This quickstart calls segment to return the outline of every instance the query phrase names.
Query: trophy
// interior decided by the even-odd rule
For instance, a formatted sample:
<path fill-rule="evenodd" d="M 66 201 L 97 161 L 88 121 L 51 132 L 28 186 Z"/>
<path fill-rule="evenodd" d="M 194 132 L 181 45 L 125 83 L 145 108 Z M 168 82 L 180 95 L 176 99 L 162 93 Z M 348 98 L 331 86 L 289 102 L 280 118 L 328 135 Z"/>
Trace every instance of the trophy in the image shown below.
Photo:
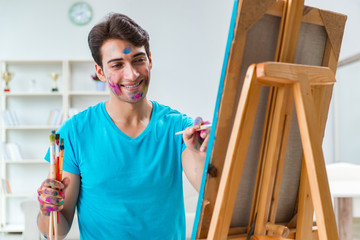
<path fill-rule="evenodd" d="M 12 73 L 5 71 L 2 76 L 5 81 L 4 93 L 5 92 L 10 92 L 10 89 L 8 84 L 11 80 L 12 76 Z"/>
<path fill-rule="evenodd" d="M 55 73 L 51 73 L 50 76 L 52 78 L 53 82 L 52 92 L 57 92 L 58 90 L 57 84 L 56 82 L 59 75 L 60 74 Z"/>

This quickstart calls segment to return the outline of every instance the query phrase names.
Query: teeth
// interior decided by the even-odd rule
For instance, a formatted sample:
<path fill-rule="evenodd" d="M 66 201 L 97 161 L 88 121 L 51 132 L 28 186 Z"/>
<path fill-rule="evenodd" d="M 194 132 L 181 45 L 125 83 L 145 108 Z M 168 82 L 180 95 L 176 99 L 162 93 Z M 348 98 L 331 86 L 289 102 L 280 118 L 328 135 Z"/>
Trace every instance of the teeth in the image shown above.
<path fill-rule="evenodd" d="M 138 82 L 138 83 L 130 86 L 126 86 L 124 85 L 125 88 L 131 88 L 136 87 L 140 85 L 140 82 Z"/>

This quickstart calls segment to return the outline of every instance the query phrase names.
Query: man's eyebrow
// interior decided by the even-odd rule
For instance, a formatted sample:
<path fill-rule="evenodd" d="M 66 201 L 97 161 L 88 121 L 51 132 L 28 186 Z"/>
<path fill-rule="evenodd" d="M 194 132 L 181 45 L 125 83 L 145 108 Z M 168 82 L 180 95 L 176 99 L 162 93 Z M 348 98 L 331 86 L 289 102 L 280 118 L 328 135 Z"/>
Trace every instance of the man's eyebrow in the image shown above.
<path fill-rule="evenodd" d="M 114 58 L 116 59 L 111 59 L 106 63 L 108 64 L 115 61 L 121 61 L 125 59 L 122 58 Z M 135 54 L 131 57 L 133 58 L 144 55 L 145 57 L 146 54 L 144 52 L 140 52 Z"/>
<path fill-rule="evenodd" d="M 146 55 L 144 52 L 140 52 L 135 54 L 131 57 L 134 58 L 138 56 L 145 55 Z"/>
<path fill-rule="evenodd" d="M 110 63 L 116 61 L 121 61 L 124 59 L 122 58 L 114 58 L 116 59 L 111 59 L 106 63 Z"/>

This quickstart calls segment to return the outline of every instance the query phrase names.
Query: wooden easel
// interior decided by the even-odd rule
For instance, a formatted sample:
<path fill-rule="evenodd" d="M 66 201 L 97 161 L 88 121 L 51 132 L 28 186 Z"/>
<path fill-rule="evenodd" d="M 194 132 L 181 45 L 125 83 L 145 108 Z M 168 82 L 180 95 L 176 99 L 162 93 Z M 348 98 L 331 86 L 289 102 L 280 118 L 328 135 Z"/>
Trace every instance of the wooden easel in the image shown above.
<path fill-rule="evenodd" d="M 216 137 L 218 142 L 214 144 L 211 163 L 212 169 L 217 169 L 221 176 L 208 172 L 210 176 L 206 180 L 204 198 L 202 202 L 200 221 L 195 239 L 226 239 L 231 235 L 230 239 L 248 239 L 254 234 L 253 239 L 272 239 L 272 235 L 284 237 L 288 235 L 293 239 L 316 239 L 317 231 L 313 231 L 313 221 L 314 203 L 320 239 L 338 239 L 321 147 L 336 68 L 342 33 L 336 34 L 330 33 L 325 50 L 322 65 L 331 68 L 332 72 L 327 68 L 268 63 L 249 67 L 242 89 L 234 119 L 232 123 L 229 108 L 235 108 L 236 102 L 233 89 L 237 87 L 233 80 L 240 76 L 239 65 L 243 61 L 242 57 L 249 28 L 260 14 L 254 14 L 255 10 L 261 13 L 268 12 L 276 15 L 279 9 L 283 9 L 274 61 L 285 62 L 294 62 L 301 23 L 307 17 L 306 21 L 314 22 L 320 13 L 326 24 L 335 20 L 344 25 L 346 17 L 341 16 L 337 18 L 325 12 L 321 12 L 308 8 L 304 11 L 304 0 L 273 1 L 243 0 L 239 5 L 238 13 L 246 17 L 238 19 L 233 43 L 226 74 L 224 86 L 223 102 L 219 109 Z M 256 102 L 263 84 L 270 86 L 268 104 L 255 185 L 247 228 L 229 228 L 241 176 L 257 107 Z M 292 220 L 285 224 L 276 224 L 276 214 L 284 164 L 294 99 L 297 108 L 298 116 L 306 116 L 310 113 L 310 119 L 299 119 L 304 154 L 298 195 L 297 212 Z M 226 127 L 232 124 L 232 129 L 229 133 L 229 141 L 226 140 Z M 321 84 L 308 72 L 322 78 Z M 223 155 L 225 160 L 223 166 L 219 161 Z M 306 130 L 315 126 L 316 130 L 308 132 Z M 258 75 L 259 69 L 263 69 L 263 75 Z M 325 215 L 324 209 L 330 209 Z M 272 71 L 264 71 L 270 67 Z M 253 16 L 247 15 L 249 11 Z M 311 189 L 309 183 L 311 179 Z"/>
<path fill-rule="evenodd" d="M 300 194 L 307 194 L 307 186 L 306 181 L 311 181 L 310 192 L 313 197 L 318 228 L 319 239 L 338 239 L 335 217 L 332 208 L 331 199 L 321 145 L 322 134 L 320 130 L 320 116 L 329 105 L 329 101 L 322 101 L 314 102 L 315 98 L 312 93 L 312 88 L 326 88 L 333 85 L 335 81 L 334 73 L 329 68 L 270 62 L 250 66 L 246 76 L 228 149 L 213 216 L 207 239 L 227 239 L 231 219 L 235 202 L 236 194 L 233 190 L 238 186 L 245 160 L 262 85 L 277 87 L 277 101 L 274 109 L 271 139 L 269 143 L 269 148 L 274 148 L 284 136 L 283 129 L 275 129 L 286 111 L 289 94 L 289 89 L 293 92 L 304 151 L 305 166 L 301 179 L 302 183 Z M 275 174 L 278 165 L 276 157 L 269 155 L 264 162 L 258 196 L 257 214 L 254 231 L 255 239 L 281 239 L 281 237 L 288 237 L 289 229 L 283 225 L 278 225 L 271 221 L 270 212 L 274 210 L 269 198 L 272 194 L 267 193 L 275 188 Z M 307 202 L 306 209 L 300 208 L 297 223 L 296 233 L 292 235 L 292 239 L 313 239 L 312 219 L 312 205 Z M 233 237 L 230 239 L 247 239 L 240 234 L 237 238 Z M 278 237 L 269 238 L 273 234 Z M 302 216 L 311 212 L 311 215 Z M 277 139 L 279 141 L 271 141 Z"/>

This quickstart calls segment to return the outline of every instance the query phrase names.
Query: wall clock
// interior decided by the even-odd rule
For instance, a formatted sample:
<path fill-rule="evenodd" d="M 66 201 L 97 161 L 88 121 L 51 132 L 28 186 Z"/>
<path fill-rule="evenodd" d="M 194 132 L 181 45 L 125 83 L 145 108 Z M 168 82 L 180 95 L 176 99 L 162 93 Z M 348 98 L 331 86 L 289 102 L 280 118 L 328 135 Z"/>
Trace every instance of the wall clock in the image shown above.
<path fill-rule="evenodd" d="M 91 7 L 88 3 L 84 2 L 75 2 L 70 8 L 68 13 L 70 19 L 73 24 L 81 26 L 84 25 L 88 24 L 91 20 L 93 16 L 93 12 Z"/>

